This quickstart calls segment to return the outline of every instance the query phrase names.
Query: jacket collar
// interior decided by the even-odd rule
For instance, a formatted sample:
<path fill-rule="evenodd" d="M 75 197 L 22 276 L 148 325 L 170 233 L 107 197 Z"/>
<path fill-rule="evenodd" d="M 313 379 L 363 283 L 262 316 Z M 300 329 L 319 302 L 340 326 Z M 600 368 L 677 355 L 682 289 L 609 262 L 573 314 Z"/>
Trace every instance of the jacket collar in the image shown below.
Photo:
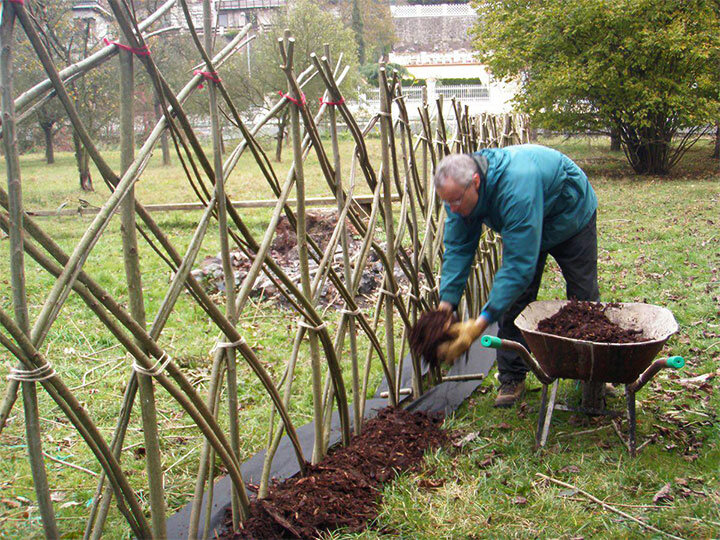
<path fill-rule="evenodd" d="M 478 189 L 478 200 L 471 214 L 465 219 L 470 220 L 488 215 L 487 186 L 488 159 L 479 152 L 468 154 L 472 157 L 476 164 L 478 173 L 480 177 L 480 185 Z"/>

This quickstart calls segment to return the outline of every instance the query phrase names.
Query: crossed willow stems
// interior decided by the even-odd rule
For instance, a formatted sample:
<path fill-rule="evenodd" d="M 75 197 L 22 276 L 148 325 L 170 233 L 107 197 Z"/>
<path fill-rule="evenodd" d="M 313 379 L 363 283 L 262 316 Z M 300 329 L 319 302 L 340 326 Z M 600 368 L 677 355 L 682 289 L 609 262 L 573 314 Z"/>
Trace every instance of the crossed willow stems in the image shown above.
<path fill-rule="evenodd" d="M 249 503 L 240 469 L 240 437 L 237 412 L 237 352 L 246 361 L 266 390 L 273 404 L 260 496 L 267 492 L 272 460 L 284 431 L 288 436 L 302 471 L 307 464 L 288 411 L 302 337 L 310 335 L 315 436 L 312 460 L 319 461 L 327 450 L 334 402 L 339 413 L 343 445 L 349 441 L 351 430 L 360 431 L 372 360 L 376 353 L 389 384 L 389 405 L 399 403 L 402 363 L 408 328 L 415 322 L 419 309 L 428 309 L 438 301 L 435 273 L 442 254 L 442 211 L 428 176 L 439 159 L 448 153 L 526 141 L 528 132 L 521 117 L 474 117 L 453 98 L 454 135 L 449 139 L 440 96 L 433 117 L 426 98 L 420 108 L 421 134 L 413 134 L 398 74 L 380 70 L 380 111 L 361 129 L 338 89 L 347 72 L 340 57 L 333 70 L 327 45 L 321 58 L 311 54 L 313 66 L 296 76 L 294 69 L 294 39 L 287 33 L 278 43 L 289 92 L 253 128 L 246 127 L 220 79 L 209 83 L 209 108 L 213 138 L 214 163 L 210 162 L 181 106 L 204 77 L 196 74 L 177 95 L 173 93 L 150 55 L 137 57 L 150 77 L 164 114 L 135 156 L 132 99 L 134 88 L 134 56 L 111 45 L 58 72 L 22 3 L 4 2 L 1 29 L 2 133 L 9 191 L 0 190 L 0 205 L 9 213 L 0 215 L 0 226 L 10 237 L 14 318 L 0 308 L 0 322 L 9 336 L 0 333 L 0 342 L 20 363 L 0 411 L 0 430 L 8 416 L 18 388 L 22 386 L 29 457 L 45 535 L 56 538 L 58 531 L 44 468 L 35 389 L 39 382 L 82 436 L 102 467 L 84 538 L 100 538 L 113 495 L 118 508 L 137 537 L 165 537 L 165 504 L 154 395 L 156 381 L 181 405 L 205 437 L 195 489 L 189 537 L 198 538 L 201 500 L 212 501 L 214 457 L 221 459 L 232 481 L 234 526 L 247 515 Z M 21 172 L 15 135 L 15 125 L 55 95 L 112 193 L 71 254 L 66 253 L 22 210 Z M 86 411 L 39 350 L 70 292 L 74 291 L 134 359 L 113 439 L 107 443 Z M 184 256 L 179 253 L 134 195 L 134 185 L 146 167 L 155 144 L 168 131 L 187 178 L 205 209 Z M 272 281 L 300 316 L 290 359 L 280 382 L 273 381 L 236 327 L 260 271 Z M 121 173 L 116 175 L 93 143 L 64 85 L 111 58 L 117 51 L 121 68 Z M 204 400 L 157 341 L 184 288 L 218 327 L 208 394 Z M 225 194 L 224 184 L 247 148 L 278 200 L 262 240 L 256 240 Z M 124 261 L 129 292 L 129 312 L 83 270 L 83 265 L 116 211 L 121 210 Z M 337 201 L 339 220 L 324 251 L 307 233 L 303 164 L 310 151 L 314 151 L 326 182 Z M 140 391 L 149 490 L 150 524 L 119 463 L 134 400 Z M 213 217 L 217 220 L 227 295 L 224 313 L 189 274 Z M 175 274 L 148 331 L 146 325 L 136 239 L 138 231 Z M 289 105 L 294 163 L 282 185 L 255 136 L 264 124 Z M 12 38 L 17 18 L 49 78 L 12 100 Z M 478 261 L 471 274 L 463 311 L 477 315 L 499 262 L 499 239 L 488 232 L 478 249 Z M 213 57 L 209 0 L 204 0 L 204 45 L 197 36 L 185 0 L 179 0 L 194 42 L 209 74 L 217 72 L 225 61 L 248 42 L 249 25 Z M 302 284 L 298 286 L 268 254 L 275 226 L 284 214 L 297 234 Z M 168 29 L 142 34 L 176 3 L 169 0 L 139 25 L 124 2 L 108 0 L 125 44 L 137 49 L 147 46 L 144 39 Z M 25 252 L 56 279 L 32 328 L 29 322 L 24 273 Z M 370 322 L 354 300 L 371 249 L 384 267 L 383 287 Z M 345 304 L 333 339 L 318 309 L 319 293 L 329 279 Z M 225 103 L 231 121 L 242 133 L 242 140 L 223 162 L 220 146 L 219 99 Z M 355 141 L 348 183 L 342 177 L 337 131 L 340 118 Z M 302 97 L 302 87 L 316 75 L 325 84 L 324 103 L 313 118 Z M 230 254 L 230 241 L 253 261 L 236 296 Z M 347 332 L 350 338 L 352 421 L 340 362 Z M 352 198 L 358 173 L 374 194 L 369 216 Z M 377 170 L 370 161 L 366 137 L 380 123 L 381 162 Z M 216 420 L 224 375 L 228 390 L 229 438 Z M 359 253 L 351 258 L 346 221 L 363 237 Z M 419 359 L 412 357 L 414 396 L 423 393 L 423 376 Z M 370 342 L 361 372 L 357 348 L 358 326 Z M 397 313 L 403 326 L 400 360 L 396 366 L 394 318 Z M 327 152 L 317 124 L 327 114 L 332 150 Z M 331 265 L 340 243 L 344 269 L 341 277 Z M 409 283 L 410 291 L 401 294 L 396 277 L 396 266 Z M 376 332 L 384 312 L 385 347 Z M 286 203 L 293 188 L 296 192 L 297 212 Z M 379 217 L 383 225 L 384 246 L 377 238 Z M 400 197 L 400 214 L 393 213 L 393 197 Z M 208 503 L 203 533 L 207 537 L 210 513 Z M 312 281 L 309 269 L 310 258 L 318 265 Z M 282 421 L 276 430 L 274 416 L 277 412 Z M 410 250 L 402 244 L 409 235 Z"/>

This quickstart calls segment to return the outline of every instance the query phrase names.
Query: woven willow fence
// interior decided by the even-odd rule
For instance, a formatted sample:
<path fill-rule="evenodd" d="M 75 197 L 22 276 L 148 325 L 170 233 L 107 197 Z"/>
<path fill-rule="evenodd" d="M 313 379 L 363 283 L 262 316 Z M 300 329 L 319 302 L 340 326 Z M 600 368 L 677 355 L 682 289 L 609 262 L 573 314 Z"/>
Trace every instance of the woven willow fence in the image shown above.
<path fill-rule="evenodd" d="M 89 447 L 101 471 L 88 513 L 85 538 L 100 538 L 113 501 L 136 537 L 165 538 L 167 509 L 155 392 L 167 392 L 182 408 L 205 439 L 198 463 L 189 536 L 197 537 L 203 492 L 211 489 L 217 460 L 232 480 L 234 524 L 244 519 L 249 503 L 240 469 L 242 432 L 238 418 L 238 364 L 245 363 L 264 388 L 269 415 L 268 452 L 260 495 L 267 490 L 270 464 L 283 432 L 291 439 L 300 469 L 322 458 L 328 447 L 331 412 L 339 412 L 343 445 L 361 428 L 371 364 L 379 362 L 389 383 L 388 404 L 397 405 L 407 333 L 420 311 L 434 307 L 438 301 L 436 276 L 442 256 L 443 211 L 430 182 L 434 166 L 445 154 L 527 141 L 527 131 L 520 117 L 469 116 L 466 108 L 453 100 L 454 119 L 444 119 L 442 103 L 422 105 L 419 134 L 412 131 L 398 78 L 380 70 L 381 108 L 364 127 L 357 124 L 337 86 L 347 70 L 331 65 L 327 48 L 322 57 L 312 57 L 313 67 L 297 75 L 294 69 L 294 40 L 288 34 L 279 42 L 280 62 L 287 79 L 287 93 L 258 125 L 246 126 L 223 85 L 221 65 L 244 44 L 249 27 L 213 55 L 209 0 L 204 1 L 204 43 L 189 25 L 204 66 L 177 95 L 171 91 L 145 42 L 147 29 L 173 5 L 172 0 L 139 24 L 121 0 L 107 0 L 127 48 L 112 44 L 58 73 L 21 0 L 3 0 L 1 36 L 2 132 L 8 188 L 0 191 L 0 226 L 10 236 L 12 315 L 0 306 L 0 342 L 16 360 L 1 409 L 3 426 L 19 390 L 22 395 L 28 454 L 45 537 L 56 538 L 61 534 L 46 474 L 36 392 L 39 384 Z M 14 128 L 36 106 L 56 95 L 109 190 L 109 196 L 71 253 L 67 252 L 23 210 L 21 175 Z M 80 298 L 127 353 L 127 383 L 117 424 L 109 439 L 93 423 L 93 407 L 102 408 L 103 403 L 82 404 L 42 352 L 50 327 L 62 318 L 62 308 L 71 293 Z M 205 208 L 189 245 L 182 255 L 135 196 L 134 188 L 161 134 L 170 133 L 190 183 Z M 110 166 L 88 134 L 64 85 L 117 55 L 121 67 L 121 166 L 117 171 Z M 250 293 L 260 273 L 267 275 L 297 314 L 296 334 L 282 379 L 274 380 L 263 365 L 260 348 L 249 346 L 240 330 Z M 198 304 L 216 327 L 207 395 L 201 395 L 160 342 L 161 334 L 183 290 Z M 263 236 L 257 239 L 224 192 L 241 155 L 249 151 L 278 200 Z M 307 235 L 304 164 L 308 154 L 314 153 L 329 189 L 337 201 L 338 223 L 324 251 Z M 128 298 L 115 298 L 82 268 L 115 213 L 119 211 Z M 306 334 L 311 362 L 315 442 L 312 456 L 304 456 L 289 412 L 296 364 Z M 173 275 L 157 314 L 148 325 L 138 255 L 138 231 L 167 264 Z M 292 167 L 284 180 L 279 178 L 255 137 L 262 126 L 287 106 L 291 111 Z M 479 314 L 501 254 L 498 238 L 488 231 L 481 241 L 462 311 L 470 317 Z M 226 284 L 225 304 L 219 307 L 190 273 L 206 235 L 212 228 L 218 235 Z M 136 152 L 133 128 L 134 71 L 145 69 L 165 114 Z M 24 30 L 47 74 L 47 79 L 18 97 L 12 96 L 14 27 Z M 123 445 L 138 398 L 147 472 L 142 493 L 132 487 L 121 464 Z M 296 231 L 301 280 L 297 285 L 268 253 L 277 224 L 283 214 Z M 212 131 L 212 159 L 208 157 L 181 105 L 203 82 L 207 83 Z M 35 321 L 30 321 L 25 281 L 27 256 L 55 278 Z M 355 299 L 369 253 L 374 252 L 384 268 L 384 282 L 373 309 L 360 310 Z M 219 102 L 242 133 L 242 141 L 226 155 L 220 150 Z M 344 307 L 331 321 L 318 308 L 319 293 L 327 281 L 341 294 Z M 313 76 L 325 84 L 324 104 L 314 117 L 305 104 L 302 87 Z M 253 262 L 239 289 L 234 288 L 230 249 L 241 249 Z M 412 394 L 416 397 L 440 378 L 423 379 L 419 359 L 413 358 Z M 363 181 L 374 195 L 369 214 L 353 201 L 353 188 Z M 356 145 L 351 156 L 340 156 L 337 129 L 343 123 Z M 346 222 L 363 238 L 359 254 L 351 261 Z M 367 141 L 379 133 L 380 163 L 371 163 Z M 219 423 L 220 396 L 227 396 L 228 423 Z M 320 137 L 316 122 L 327 116 L 330 139 Z M 340 175 L 342 158 L 352 160 L 350 178 Z M 332 268 L 336 250 L 342 251 L 343 273 Z M 361 340 L 369 342 L 365 359 L 358 358 Z M 399 287 L 397 271 L 407 280 L 406 291 Z M 298 201 L 295 211 L 286 203 L 293 193 Z M 343 377 L 341 366 L 351 365 L 349 381 Z M 192 20 L 185 1 L 179 2 L 188 21 Z"/>

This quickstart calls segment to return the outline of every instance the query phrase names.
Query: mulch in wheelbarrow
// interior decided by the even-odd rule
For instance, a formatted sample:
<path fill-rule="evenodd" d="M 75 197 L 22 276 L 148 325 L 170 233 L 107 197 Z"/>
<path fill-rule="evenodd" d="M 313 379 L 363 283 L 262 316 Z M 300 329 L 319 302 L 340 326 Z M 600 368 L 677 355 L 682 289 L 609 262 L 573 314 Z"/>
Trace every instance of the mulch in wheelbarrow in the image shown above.
<path fill-rule="evenodd" d="M 603 343 L 637 343 L 650 340 L 642 335 L 642 330 L 626 329 L 609 320 L 605 312 L 608 307 L 617 307 L 618 304 L 605 304 L 583 301 L 571 300 L 568 304 L 564 305 L 557 313 L 539 322 L 537 329 L 541 332 L 570 338 Z"/>
<path fill-rule="evenodd" d="M 266 498 L 252 501 L 250 515 L 237 533 L 232 531 L 229 513 L 226 522 L 226 531 L 219 539 L 316 538 L 321 532 L 341 528 L 355 533 L 366 528 L 370 520 L 377 516 L 382 485 L 403 471 L 419 470 L 425 451 L 446 445 L 449 439 L 447 433 L 441 429 L 442 419 L 419 412 L 411 412 L 401 409 L 385 408 L 375 417 L 364 424 L 362 433 L 352 439 L 349 446 L 336 448 L 319 464 L 308 467 L 308 475 L 294 477 L 272 485 Z"/>

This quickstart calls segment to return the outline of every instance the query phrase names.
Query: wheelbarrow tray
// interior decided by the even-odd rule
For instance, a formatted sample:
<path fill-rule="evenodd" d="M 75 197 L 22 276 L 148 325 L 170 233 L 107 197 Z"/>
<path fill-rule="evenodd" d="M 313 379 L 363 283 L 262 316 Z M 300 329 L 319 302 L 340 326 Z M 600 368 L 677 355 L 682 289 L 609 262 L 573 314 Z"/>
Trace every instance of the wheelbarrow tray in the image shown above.
<path fill-rule="evenodd" d="M 536 360 L 548 376 L 554 379 L 563 378 L 587 381 L 631 384 L 649 366 L 671 335 L 677 332 L 678 325 L 670 310 L 659 306 L 641 303 L 619 303 L 606 308 L 605 313 L 610 320 L 623 328 L 643 331 L 642 336 L 651 340 L 638 343 L 602 343 L 568 338 L 540 332 L 536 329 L 540 321 L 557 313 L 568 301 L 563 300 L 535 301 L 528 305 L 515 321 Z"/>

